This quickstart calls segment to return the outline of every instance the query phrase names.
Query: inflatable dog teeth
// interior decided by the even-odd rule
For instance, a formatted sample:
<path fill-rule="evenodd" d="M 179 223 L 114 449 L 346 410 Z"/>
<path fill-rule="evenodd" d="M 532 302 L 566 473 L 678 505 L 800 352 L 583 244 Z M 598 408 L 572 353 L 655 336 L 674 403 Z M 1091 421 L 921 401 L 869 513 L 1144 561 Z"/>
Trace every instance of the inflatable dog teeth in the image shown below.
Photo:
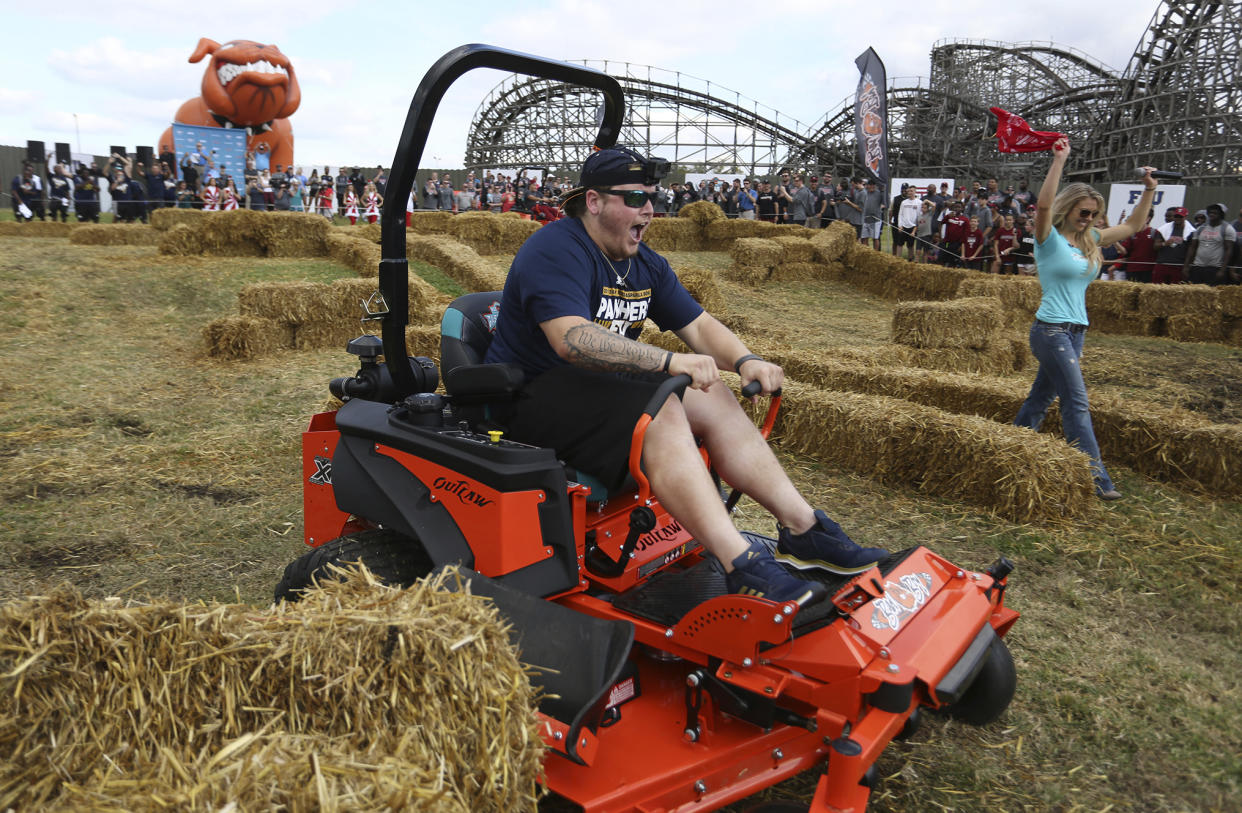
<path fill-rule="evenodd" d="M 177 111 L 175 122 L 189 125 L 247 129 L 248 149 L 254 151 L 259 143 L 267 143 L 271 156 L 271 166 L 289 167 L 293 162 L 293 134 L 288 118 L 300 105 L 300 88 L 291 61 L 275 45 L 235 39 L 222 45 L 208 38 L 201 38 L 188 61 L 195 64 L 210 54 L 210 61 L 203 77 L 200 96 L 186 102 Z M 160 139 L 161 152 L 173 146 L 172 129 L 168 128 Z M 177 154 L 185 151 L 185 145 L 177 145 Z"/>

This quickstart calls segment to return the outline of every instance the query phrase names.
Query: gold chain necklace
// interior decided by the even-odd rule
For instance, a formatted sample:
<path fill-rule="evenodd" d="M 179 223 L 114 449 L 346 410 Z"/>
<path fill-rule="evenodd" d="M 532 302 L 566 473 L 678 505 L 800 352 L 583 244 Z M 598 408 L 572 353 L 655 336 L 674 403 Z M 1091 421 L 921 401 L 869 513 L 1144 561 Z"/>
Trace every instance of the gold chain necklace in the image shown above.
<path fill-rule="evenodd" d="M 632 269 L 632 257 L 627 259 L 627 265 L 625 275 L 620 274 L 611 260 L 600 250 L 601 255 L 606 261 L 612 270 L 615 276 L 615 283 L 618 287 L 624 285 Z"/>

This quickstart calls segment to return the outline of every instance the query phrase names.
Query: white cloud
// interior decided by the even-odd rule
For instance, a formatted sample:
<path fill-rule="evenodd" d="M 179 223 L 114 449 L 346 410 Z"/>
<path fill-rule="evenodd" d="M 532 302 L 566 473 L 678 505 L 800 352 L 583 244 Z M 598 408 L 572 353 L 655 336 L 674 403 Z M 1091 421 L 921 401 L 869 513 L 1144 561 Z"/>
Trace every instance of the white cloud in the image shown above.
<path fill-rule="evenodd" d="M 116 36 L 108 36 L 86 43 L 73 50 L 52 49 L 47 62 L 52 71 L 71 82 L 96 86 L 102 85 L 134 96 L 146 98 L 171 95 L 178 88 L 186 86 L 188 77 L 201 77 L 203 67 L 186 65 L 190 50 L 165 47 L 148 50 L 132 49 Z"/>

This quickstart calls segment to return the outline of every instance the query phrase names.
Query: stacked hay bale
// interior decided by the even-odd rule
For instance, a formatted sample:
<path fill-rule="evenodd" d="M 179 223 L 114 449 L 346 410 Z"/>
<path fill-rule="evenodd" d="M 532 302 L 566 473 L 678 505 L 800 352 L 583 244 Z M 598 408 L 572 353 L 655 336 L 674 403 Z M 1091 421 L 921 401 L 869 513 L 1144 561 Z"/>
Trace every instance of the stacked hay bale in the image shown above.
<path fill-rule="evenodd" d="M 69 243 L 77 245 L 157 245 L 161 236 L 160 232 L 146 225 L 115 225 L 86 224 L 73 229 L 69 234 Z"/>
<path fill-rule="evenodd" d="M 1002 330 L 1002 306 L 996 298 L 984 296 L 936 302 L 910 302 L 898 304 L 894 309 L 891 332 L 892 342 L 912 349 L 910 359 L 919 366 L 960 371 L 999 374 L 1021 370 L 1026 361 L 1025 344 Z"/>
<path fill-rule="evenodd" d="M 75 222 L 40 221 L 22 222 L 8 222 L 0 222 L 0 236 L 13 236 L 51 238 L 61 238 L 68 237 L 72 231 L 81 225 Z"/>
<path fill-rule="evenodd" d="M 177 225 L 183 224 L 190 225 L 197 225 L 206 218 L 212 216 L 212 212 L 195 209 L 171 208 L 159 208 L 150 213 L 150 223 L 153 228 L 159 231 L 168 231 Z"/>
<path fill-rule="evenodd" d="M 447 236 L 419 235 L 407 238 L 406 248 L 409 259 L 422 261 L 439 269 L 472 292 L 478 291 L 501 290 L 507 274 L 498 271 L 485 261 L 472 249 Z"/>
<path fill-rule="evenodd" d="M 454 217 L 451 212 L 438 210 L 418 210 L 413 213 L 408 230 L 420 234 L 446 234 Z"/>
<path fill-rule="evenodd" d="M 447 232 L 460 242 L 468 246 L 481 255 L 514 255 L 528 237 L 541 226 L 538 222 L 519 218 L 500 217 L 489 212 L 467 212 L 452 218 Z"/>
<path fill-rule="evenodd" d="M 1171 338 L 1181 341 L 1222 341 L 1224 337 L 1224 325 L 1221 305 L 1216 288 L 1204 285 L 1141 285 L 1138 297 L 1138 312 L 1144 316 L 1162 321 L 1165 333 Z"/>
<path fill-rule="evenodd" d="M 955 295 L 960 298 L 970 298 L 984 296 L 995 296 L 1003 305 L 1003 319 L 1005 324 L 1010 327 L 1023 330 L 1029 329 L 1042 298 L 1042 289 L 1037 278 L 1022 276 L 1001 276 L 984 274 L 979 272 L 971 272 L 960 281 Z"/>
<path fill-rule="evenodd" d="M 777 234 L 776 225 L 765 221 L 736 219 L 711 220 L 705 225 L 703 235 L 703 250 L 716 251 L 729 251 L 735 239 L 754 237 L 771 237 Z"/>
<path fill-rule="evenodd" d="M 327 251 L 327 240 L 331 227 L 324 218 L 309 213 L 237 211 L 212 213 L 194 223 L 180 223 L 165 231 L 159 242 L 160 253 L 174 255 L 205 254 L 220 256 L 292 257 L 322 256 Z"/>
<path fill-rule="evenodd" d="M 858 238 L 852 226 L 842 221 L 833 221 L 827 228 L 816 231 L 811 238 L 811 242 L 815 246 L 818 257 L 822 262 L 829 263 L 841 261 L 853 247 L 858 244 Z"/>
<path fill-rule="evenodd" d="M 704 250 L 703 227 L 697 220 L 675 217 L 653 218 L 646 230 L 643 239 L 652 249 L 662 252 L 673 251 L 695 251 Z"/>
<path fill-rule="evenodd" d="M 186 605 L 163 601 L 123 607 L 119 600 L 88 601 L 69 588 L 0 608 L 0 780 L 5 808 L 125 810 L 183 809 L 244 810 L 428 809 L 462 811 L 534 810 L 544 750 L 535 713 L 536 693 L 495 608 L 486 598 L 445 590 L 455 571 L 403 590 L 381 586 L 366 573 L 306 591 L 302 602 L 265 611 L 239 604 Z"/>
<path fill-rule="evenodd" d="M 727 312 L 728 308 L 724 297 L 720 290 L 716 276 L 710 269 L 693 266 L 685 266 L 679 265 L 674 267 L 674 271 L 685 288 L 708 312 L 719 318 Z"/>
<path fill-rule="evenodd" d="M 203 330 L 209 355 L 230 359 L 249 358 L 284 349 L 344 348 L 348 341 L 364 333 L 377 331 L 379 322 L 362 322 L 364 302 L 372 301 L 372 310 L 377 310 L 378 300 L 371 301 L 377 290 L 377 280 L 373 278 L 339 279 L 330 284 L 310 282 L 269 282 L 247 284 L 238 294 L 239 315 L 213 320 Z M 436 325 L 447 299 L 425 283 L 415 284 L 416 275 L 412 275 L 408 290 L 408 305 L 411 325 Z"/>
<path fill-rule="evenodd" d="M 754 286 L 771 278 L 774 269 L 785 259 L 785 247 L 774 240 L 762 238 L 738 238 L 733 243 L 729 250 L 734 263 L 733 267 L 726 274 L 731 280 Z"/>
<path fill-rule="evenodd" d="M 1222 331 L 1226 342 L 1232 345 L 1242 345 L 1242 286 L 1225 286 L 1217 289 L 1218 297 L 1222 315 Z"/>
<path fill-rule="evenodd" d="M 926 494 L 980 505 L 1016 522 L 1086 515 L 1096 503 L 1087 456 L 1061 441 L 977 417 L 957 415 L 894 398 L 822 390 L 787 380 L 784 389 L 785 404 L 776 426 L 780 446 L 887 483 L 915 487 Z"/>
<path fill-rule="evenodd" d="M 1140 286 L 1130 282 L 1098 280 L 1089 285 L 1085 293 L 1085 301 L 1091 328 L 1100 332 L 1131 335 L 1159 335 L 1151 331 L 1159 329 L 1159 320 L 1141 315 L 1137 310 Z"/>
<path fill-rule="evenodd" d="M 865 246 L 855 242 L 844 251 L 840 260 L 843 267 L 843 280 L 858 288 L 886 300 L 946 300 L 954 297 L 962 280 L 976 272 L 926 264 L 917 264 Z"/>
<path fill-rule="evenodd" d="M 364 277 L 378 277 L 379 265 L 382 255 L 381 247 L 377 243 L 359 236 L 343 234 L 341 229 L 333 229 L 326 239 L 326 250 L 331 259 L 349 268 Z"/>

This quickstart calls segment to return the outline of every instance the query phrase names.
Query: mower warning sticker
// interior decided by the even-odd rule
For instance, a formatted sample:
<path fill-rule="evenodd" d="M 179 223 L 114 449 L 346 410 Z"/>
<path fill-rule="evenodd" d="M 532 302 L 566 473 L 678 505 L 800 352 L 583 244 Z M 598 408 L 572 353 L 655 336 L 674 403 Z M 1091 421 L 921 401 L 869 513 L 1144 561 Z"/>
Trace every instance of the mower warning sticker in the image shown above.
<path fill-rule="evenodd" d="M 332 485 L 332 459 L 329 457 L 319 456 L 315 456 L 314 463 L 316 469 L 315 473 L 310 476 L 309 483 L 317 485 Z"/>
<path fill-rule="evenodd" d="M 884 594 L 871 602 L 872 612 L 871 623 L 876 630 L 890 629 L 897 631 L 905 621 L 912 616 L 930 599 L 933 580 L 931 574 L 924 572 L 904 574 L 895 581 L 889 579 L 884 586 Z"/>

